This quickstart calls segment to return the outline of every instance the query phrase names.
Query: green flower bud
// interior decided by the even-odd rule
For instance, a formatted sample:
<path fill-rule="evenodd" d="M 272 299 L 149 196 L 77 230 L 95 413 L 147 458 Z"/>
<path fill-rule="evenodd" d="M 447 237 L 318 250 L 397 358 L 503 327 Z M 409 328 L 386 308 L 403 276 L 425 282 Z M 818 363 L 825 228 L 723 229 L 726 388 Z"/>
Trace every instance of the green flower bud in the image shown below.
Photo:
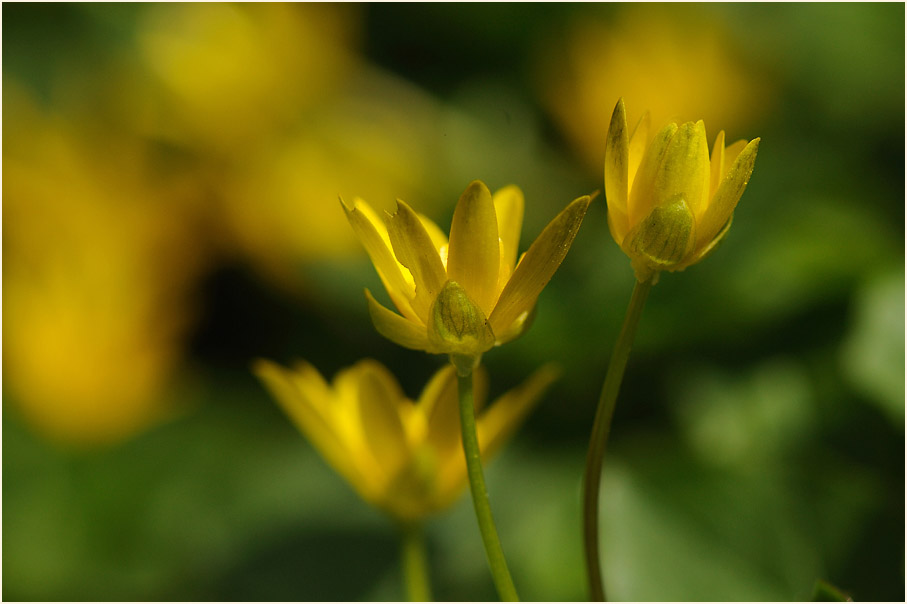
<path fill-rule="evenodd" d="M 672 267 L 684 260 L 689 253 L 695 240 L 693 235 L 694 225 L 694 218 L 683 196 L 678 194 L 666 203 L 657 207 L 628 234 L 626 241 L 626 251 L 631 258 L 639 260 L 653 270 L 661 270 Z"/>
<path fill-rule="evenodd" d="M 430 343 L 443 353 L 472 358 L 477 358 L 494 345 L 495 338 L 487 319 L 481 309 L 469 296 L 464 288 L 454 281 L 447 281 L 433 302 L 429 314 L 428 335 Z"/>

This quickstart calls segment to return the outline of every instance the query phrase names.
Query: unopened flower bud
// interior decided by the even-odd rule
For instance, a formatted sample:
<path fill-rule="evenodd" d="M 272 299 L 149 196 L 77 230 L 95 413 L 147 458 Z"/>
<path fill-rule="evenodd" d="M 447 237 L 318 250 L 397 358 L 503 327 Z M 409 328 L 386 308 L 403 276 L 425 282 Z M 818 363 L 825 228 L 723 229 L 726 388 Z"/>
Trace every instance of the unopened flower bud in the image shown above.
<path fill-rule="evenodd" d="M 633 260 L 636 273 L 642 273 L 669 269 L 687 257 L 693 245 L 694 218 L 682 195 L 677 195 L 665 204 L 653 208 L 649 215 L 630 231 L 624 242 L 626 251 Z"/>
<path fill-rule="evenodd" d="M 456 355 L 465 355 L 473 357 L 491 348 L 494 344 L 494 335 L 482 310 L 469 296 L 464 288 L 454 281 L 448 280 L 432 304 L 429 316 L 428 334 L 429 340 L 435 347 L 445 353 Z"/>

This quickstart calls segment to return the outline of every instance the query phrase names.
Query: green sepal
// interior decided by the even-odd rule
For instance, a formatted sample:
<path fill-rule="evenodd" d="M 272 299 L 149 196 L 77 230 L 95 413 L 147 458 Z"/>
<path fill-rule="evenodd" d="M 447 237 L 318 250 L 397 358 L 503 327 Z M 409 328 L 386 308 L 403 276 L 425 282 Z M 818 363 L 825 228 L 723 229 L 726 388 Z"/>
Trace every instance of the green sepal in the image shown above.
<path fill-rule="evenodd" d="M 448 280 L 445 284 L 431 306 L 427 328 L 429 342 L 435 347 L 443 352 L 473 358 L 479 356 L 494 345 L 495 337 L 485 315 L 480 308 L 470 297 L 464 288 L 455 281 Z"/>

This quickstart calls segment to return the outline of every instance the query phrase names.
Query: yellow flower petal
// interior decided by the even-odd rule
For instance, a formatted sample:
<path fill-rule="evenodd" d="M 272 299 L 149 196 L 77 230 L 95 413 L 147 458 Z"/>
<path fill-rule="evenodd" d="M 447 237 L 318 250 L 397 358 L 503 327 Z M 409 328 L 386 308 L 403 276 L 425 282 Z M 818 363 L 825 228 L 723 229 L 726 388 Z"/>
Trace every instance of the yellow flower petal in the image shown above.
<path fill-rule="evenodd" d="M 368 289 L 364 290 L 368 301 L 369 314 L 376 329 L 381 335 L 403 347 L 416 350 L 424 350 L 430 353 L 438 353 L 434 346 L 430 344 L 425 326 L 408 320 L 387 309 L 375 300 Z"/>
<path fill-rule="evenodd" d="M 651 117 L 648 110 L 639 121 L 630 138 L 629 145 L 628 168 L 629 166 L 628 179 L 628 183 L 633 183 L 637 173 L 648 143 L 651 127 Z"/>
<path fill-rule="evenodd" d="M 493 201 L 497 218 L 498 232 L 501 244 L 501 263 L 497 289 L 500 293 L 513 271 L 516 264 L 524 210 L 524 197 L 522 191 L 517 186 L 511 185 L 499 189 L 493 196 Z"/>
<path fill-rule="evenodd" d="M 418 320 L 410 302 L 414 295 L 414 285 L 407 269 L 398 263 L 391 250 L 389 237 L 386 228 L 366 203 L 357 200 L 351 209 L 341 200 L 341 204 L 350 224 L 366 250 L 393 302 L 403 315 L 412 320 Z"/>
<path fill-rule="evenodd" d="M 487 460 L 497 452 L 500 447 L 514 432 L 539 400 L 546 390 L 560 375 L 560 371 L 553 365 L 549 364 L 537 370 L 520 386 L 509 391 L 494 402 L 477 418 L 477 429 L 482 457 Z"/>
<path fill-rule="evenodd" d="M 694 216 L 699 217 L 706 208 L 710 174 L 708 150 L 705 130 L 703 121 L 694 123 L 688 122 L 681 125 L 672 140 L 665 154 L 663 164 L 656 174 L 654 193 L 655 206 L 660 206 L 678 196 L 682 195 Z"/>
<path fill-rule="evenodd" d="M 452 394 L 456 398 L 456 374 L 453 365 L 449 363 L 445 363 L 432 377 L 429 382 L 423 389 L 416 403 L 416 409 L 423 414 L 430 426 L 434 414 L 439 411 L 437 404 L 441 398 L 452 395 L 447 391 L 452 390 Z"/>
<path fill-rule="evenodd" d="M 682 270 L 701 261 L 714 251 L 723 240 L 729 231 L 733 220 L 733 213 L 727 221 L 718 234 L 709 241 L 703 239 L 696 244 L 700 247 L 685 261 L 676 267 L 676 270 Z"/>
<path fill-rule="evenodd" d="M 713 240 L 728 221 L 745 189 L 753 170 L 760 139 L 758 138 L 750 142 L 736 158 L 719 186 L 717 191 L 708 208 L 700 220 L 697 238 L 701 245 L 706 245 Z"/>
<path fill-rule="evenodd" d="M 316 401 L 310 399 L 298 385 L 297 380 L 299 376 L 270 361 L 258 360 L 253 367 L 253 371 L 262 381 L 284 411 L 312 443 L 327 463 L 364 494 L 371 494 L 368 482 L 354 462 L 346 444 L 332 425 L 316 408 L 326 406 L 328 402 L 326 386 L 317 371 L 305 362 L 300 369 L 313 372 L 325 387 L 324 399 Z"/>
<path fill-rule="evenodd" d="M 608 221 L 612 235 L 619 244 L 629 228 L 628 217 L 629 169 L 629 156 L 630 138 L 623 99 L 618 101 L 613 112 L 607 136 L 605 151 L 604 176 L 605 190 L 608 212 Z"/>
<path fill-rule="evenodd" d="M 628 155 L 627 159 L 628 167 L 627 194 L 629 197 L 629 190 L 633 183 L 645 151 L 650 129 L 650 115 L 647 111 L 637 124 L 629 139 Z M 621 245 L 630 227 L 628 210 L 625 202 L 623 214 L 618 207 L 612 211 L 612 205 L 608 205 L 608 225 L 612 236 L 619 245 Z"/>
<path fill-rule="evenodd" d="M 535 319 L 537 312 L 537 306 L 533 304 L 528 314 L 518 316 L 517 320 L 513 322 L 505 332 L 501 333 L 495 333 L 495 345 L 500 346 L 515 339 L 530 328 Z"/>
<path fill-rule="evenodd" d="M 628 206 L 629 224 L 635 225 L 649 214 L 656 204 L 655 191 L 656 178 L 662 165 L 669 146 L 678 129 L 676 124 L 671 123 L 667 125 L 658 132 L 650 145 L 648 145 L 642 158 L 635 178 L 632 184 Z"/>
<path fill-rule="evenodd" d="M 361 364 L 360 371 L 358 405 L 359 419 L 363 428 L 364 437 L 378 469 L 388 479 L 392 478 L 409 457 L 406 437 L 398 408 L 399 403 L 406 402 L 397 382 L 383 367 L 374 363 Z"/>
<path fill-rule="evenodd" d="M 725 150 L 725 154 L 724 169 L 722 173 L 722 181 L 729 168 L 747 145 L 748 141 L 741 139 L 727 146 Z"/>
<path fill-rule="evenodd" d="M 591 201 L 591 197 L 587 195 L 576 199 L 563 210 L 548 224 L 523 257 L 504 289 L 489 319 L 493 333 L 503 333 L 523 314 L 531 311 L 539 294 L 551 278 L 565 257 L 579 229 Z"/>
<path fill-rule="evenodd" d="M 460 428 L 456 372 L 452 364 L 447 363 L 443 369 L 438 371 L 423 391 L 417 404 L 422 407 L 427 415 L 428 427 L 426 439 L 436 451 L 439 460 L 445 460 L 451 457 L 462 457 L 462 452 L 458 450 L 460 446 Z"/>
<path fill-rule="evenodd" d="M 433 246 L 442 258 L 442 264 L 446 265 L 446 250 L 448 246 L 448 239 L 442 230 L 438 227 L 436 223 L 421 213 L 417 213 L 422 224 L 428 234 Z"/>
<path fill-rule="evenodd" d="M 712 199 L 719 186 L 724 174 L 725 150 L 725 134 L 723 130 L 718 133 L 715 141 L 710 158 L 710 176 L 709 199 Z"/>
<path fill-rule="evenodd" d="M 423 322 L 427 320 L 428 312 L 432 302 L 447 279 L 447 275 L 438 252 L 417 214 L 404 202 L 398 200 L 398 208 L 395 214 L 388 216 L 388 233 L 397 260 L 411 272 L 415 283 L 415 296 L 412 307 Z"/>
<path fill-rule="evenodd" d="M 454 212 L 451 226 L 447 268 L 448 277 L 461 285 L 487 316 L 491 311 L 497 295 L 498 274 L 500 269 L 500 246 L 496 211 L 491 194 L 487 187 L 481 181 L 473 181 L 462 194 Z"/>
<path fill-rule="evenodd" d="M 379 395 L 388 401 L 395 413 L 401 408 L 412 407 L 411 402 L 407 400 L 406 396 L 395 376 L 382 364 L 372 359 L 362 359 L 354 365 L 354 369 L 358 372 L 358 378 L 360 381 L 367 375 L 374 381 L 374 385 L 379 389 L 374 394 Z"/>

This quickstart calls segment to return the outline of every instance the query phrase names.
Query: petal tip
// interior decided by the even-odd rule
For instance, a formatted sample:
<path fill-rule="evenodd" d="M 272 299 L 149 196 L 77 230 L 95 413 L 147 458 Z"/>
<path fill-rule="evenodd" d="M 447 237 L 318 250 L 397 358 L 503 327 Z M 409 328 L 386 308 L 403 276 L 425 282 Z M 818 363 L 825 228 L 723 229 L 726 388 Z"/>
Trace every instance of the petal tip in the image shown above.
<path fill-rule="evenodd" d="M 268 373 L 279 369 L 279 365 L 267 359 L 257 358 L 252 361 L 251 365 L 252 371 L 256 376 L 261 377 Z"/>

